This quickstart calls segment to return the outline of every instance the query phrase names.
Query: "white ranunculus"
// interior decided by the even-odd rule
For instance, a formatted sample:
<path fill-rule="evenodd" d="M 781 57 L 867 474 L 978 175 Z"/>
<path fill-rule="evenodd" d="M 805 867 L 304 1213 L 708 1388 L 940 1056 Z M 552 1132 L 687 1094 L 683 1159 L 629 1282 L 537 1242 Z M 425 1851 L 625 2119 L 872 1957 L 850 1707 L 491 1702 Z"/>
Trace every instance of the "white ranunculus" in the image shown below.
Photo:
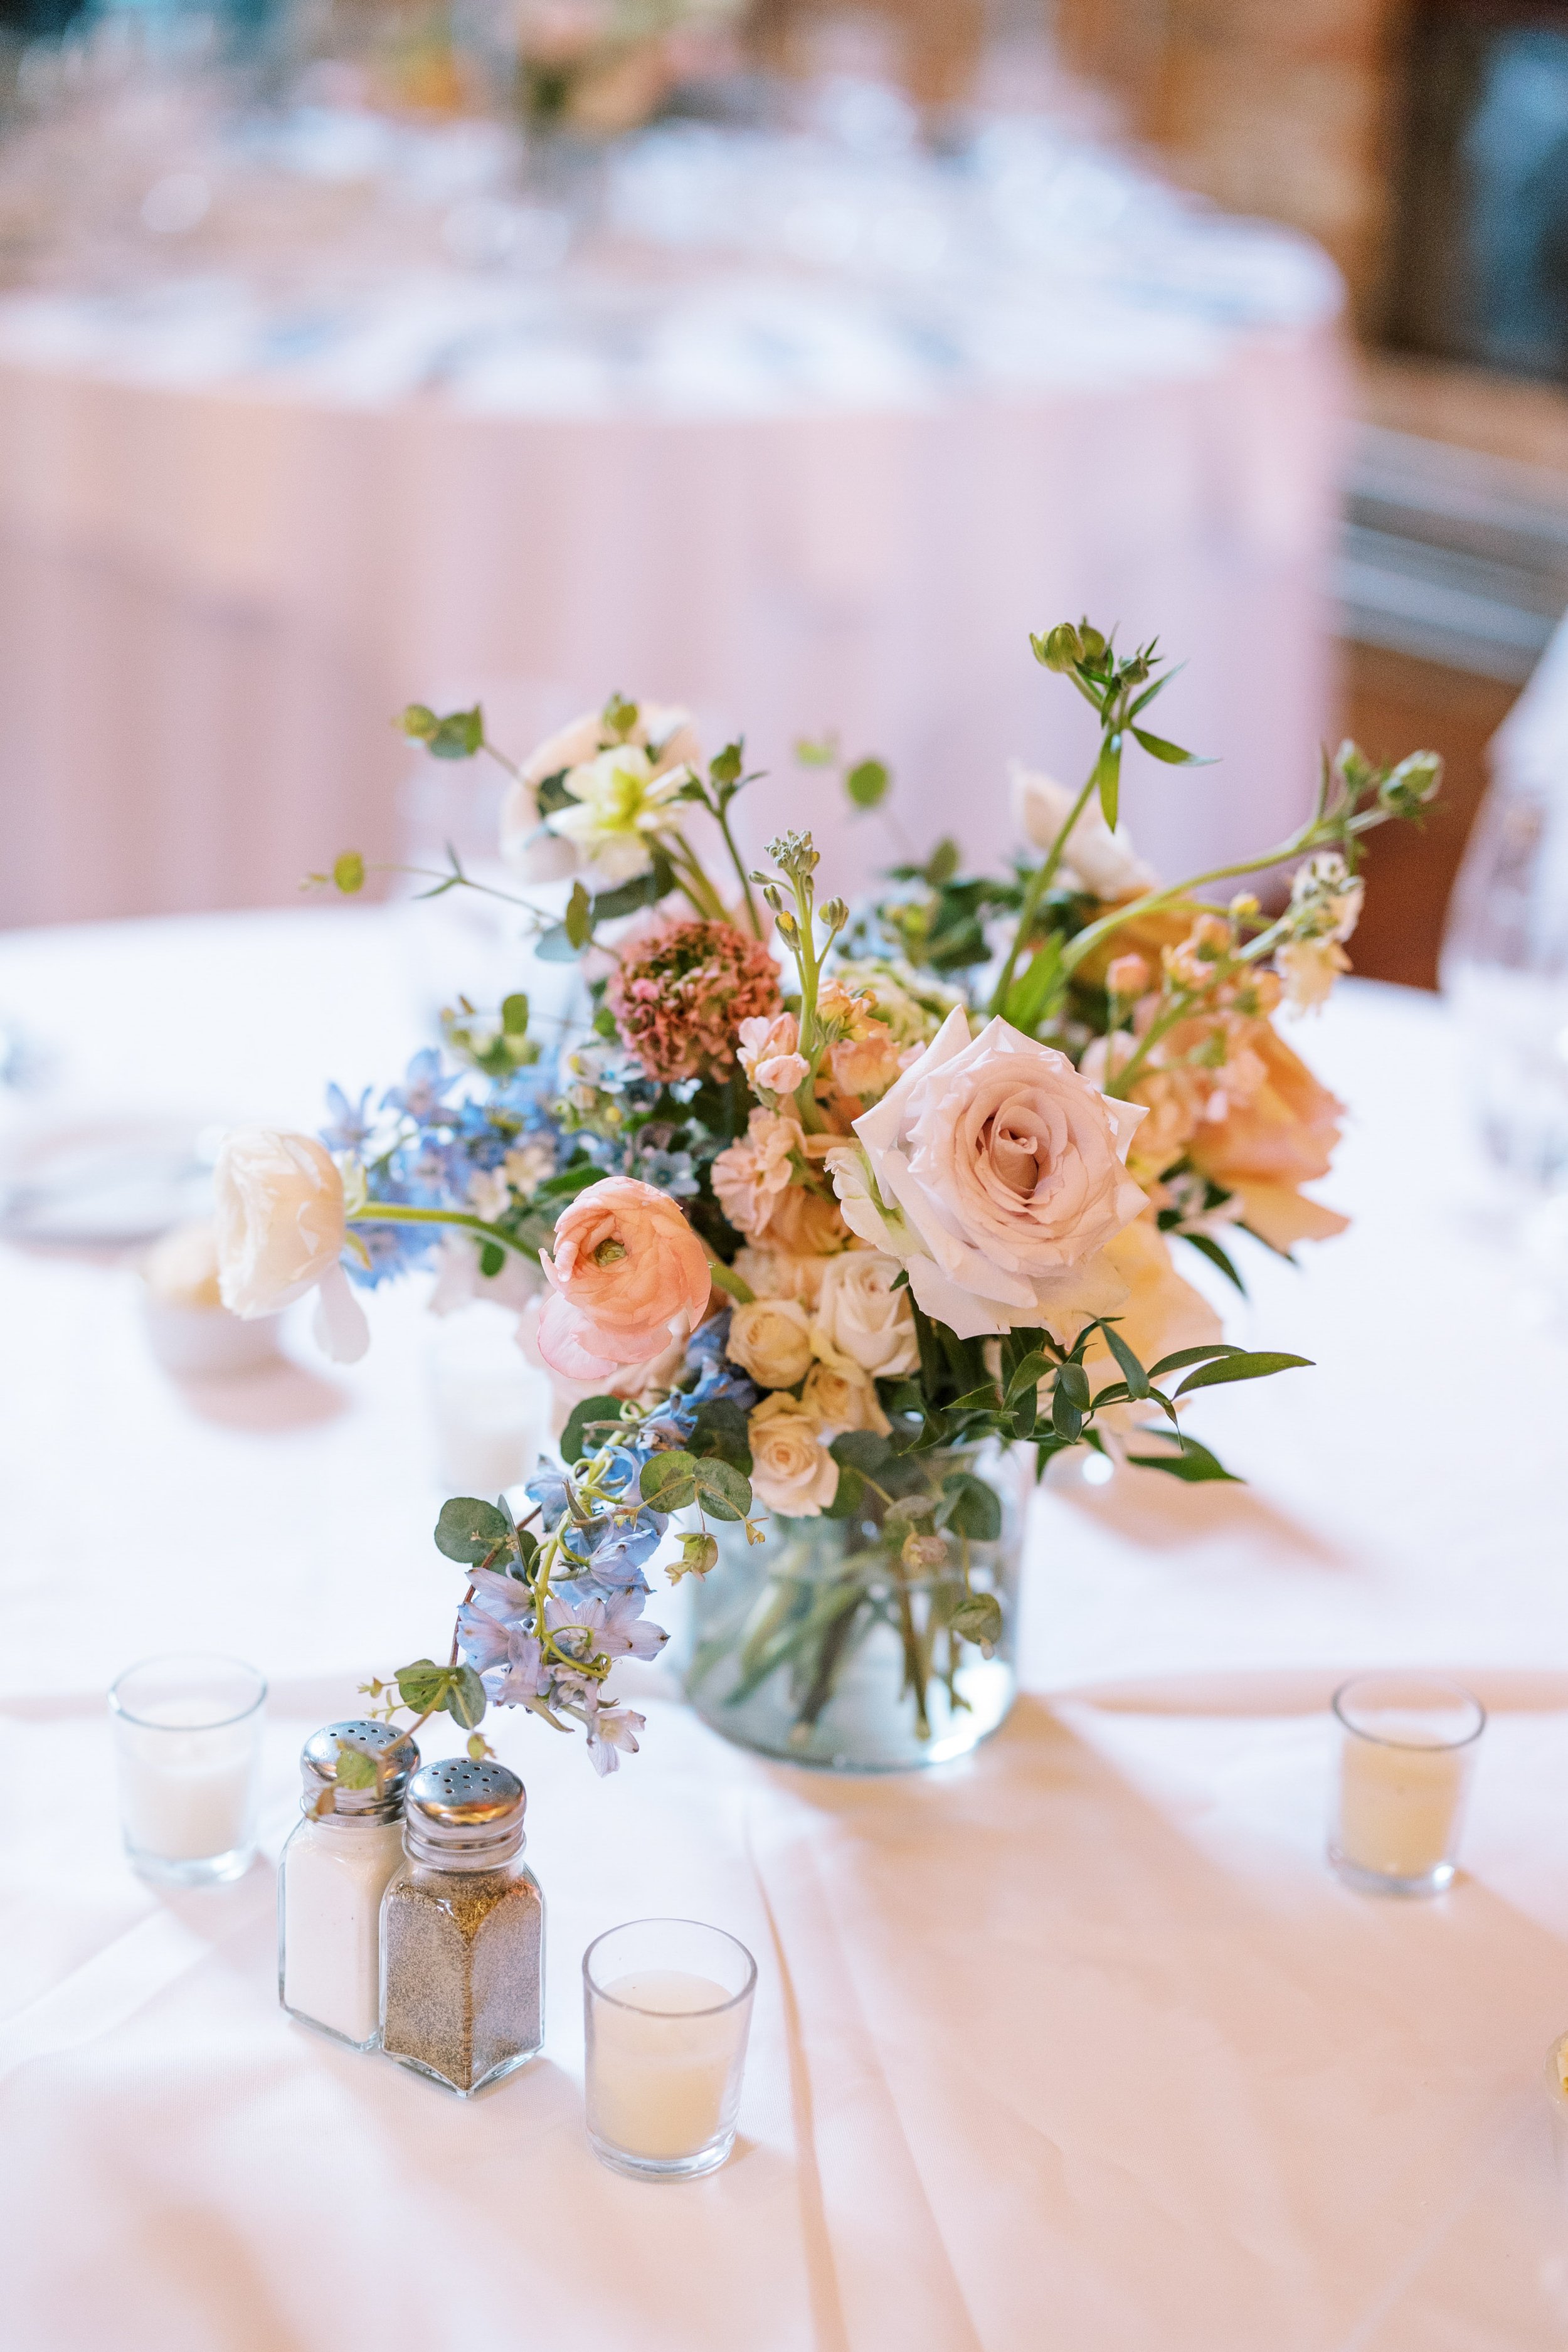
<path fill-rule="evenodd" d="M 324 1148 L 308 1134 L 250 1128 L 229 1132 L 220 1148 L 214 1176 L 220 1292 L 225 1307 L 246 1320 L 279 1312 L 314 1287 L 319 1293 L 315 1334 L 327 1353 L 341 1361 L 356 1360 L 368 1344 L 368 1327 L 339 1263 L 347 1232 L 342 1177 Z"/>
<path fill-rule="evenodd" d="M 1153 869 L 1135 855 L 1125 824 L 1119 824 L 1114 833 L 1106 825 L 1097 795 L 1091 797 L 1068 838 L 1058 877 L 1067 887 L 1079 886 L 1104 901 L 1120 901 L 1149 888 L 1156 879 Z M 1042 851 L 1049 851 L 1069 816 L 1077 795 L 1050 777 L 1014 761 L 1009 767 L 1014 819 L 1025 837 Z"/>
<path fill-rule="evenodd" d="M 995 1335 L 1019 1326 L 1044 1325 L 1068 1312 L 1104 1314 L 1121 1303 L 1126 1286 L 1104 1255 L 1105 1244 L 1147 1206 L 1145 1194 L 1126 1174 L 1125 1157 L 1144 1109 L 1101 1095 L 1061 1053 L 1028 1039 L 998 1017 L 971 1041 L 966 1014 L 955 1010 L 936 1038 L 884 1098 L 853 1124 L 860 1148 L 835 1147 L 826 1160 L 850 1230 L 905 1264 L 917 1306 L 963 1338 Z"/>
<path fill-rule="evenodd" d="M 852 1250 L 826 1262 L 812 1333 L 813 1347 L 820 1359 L 831 1364 L 849 1363 L 876 1378 L 905 1377 L 919 1369 L 919 1349 L 907 1287 L 893 1288 L 900 1268 L 897 1260 L 876 1250 Z"/>

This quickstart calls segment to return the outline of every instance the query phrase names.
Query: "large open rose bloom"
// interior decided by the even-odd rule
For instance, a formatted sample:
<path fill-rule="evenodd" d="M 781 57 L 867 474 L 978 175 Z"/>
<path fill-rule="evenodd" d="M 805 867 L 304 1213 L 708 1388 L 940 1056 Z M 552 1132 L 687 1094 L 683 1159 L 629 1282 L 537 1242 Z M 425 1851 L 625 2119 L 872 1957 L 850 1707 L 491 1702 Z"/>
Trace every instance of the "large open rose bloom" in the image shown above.
<path fill-rule="evenodd" d="M 693 1328 L 706 1312 L 710 1291 L 709 1262 L 702 1244 L 674 1202 L 650 1185 L 625 1177 L 610 1177 L 585 1188 L 561 1215 L 555 1229 L 553 1259 L 542 1254 L 541 1262 L 553 1290 L 540 1317 L 536 1345 L 549 1368 L 572 1381 L 599 1381 L 625 1365 L 642 1364 L 668 1348 L 674 1318 L 684 1315 Z"/>
<path fill-rule="evenodd" d="M 357 1360 L 368 1345 L 368 1327 L 339 1263 L 347 1233 L 343 1183 L 339 1171 L 321 1143 L 303 1133 L 254 1128 L 234 1130 L 225 1137 L 214 1171 L 219 1286 L 224 1307 L 246 1320 L 277 1313 L 314 1287 L 319 1293 L 315 1334 L 327 1354 L 341 1361 Z"/>
<path fill-rule="evenodd" d="M 1143 1110 L 1100 1094 L 1061 1053 L 1027 1038 L 997 1017 L 971 1041 L 966 1014 L 955 1009 L 928 1048 L 879 1104 L 854 1123 L 865 1157 L 841 1147 L 827 1156 L 847 1222 L 858 1235 L 904 1262 L 916 1303 L 963 1338 L 998 1334 L 1018 1326 L 1042 1325 L 1068 1312 L 1106 1313 L 1125 1297 L 1125 1285 L 1103 1254 L 1106 1244 L 1147 1207 L 1146 1196 L 1126 1173 L 1125 1156 Z"/>

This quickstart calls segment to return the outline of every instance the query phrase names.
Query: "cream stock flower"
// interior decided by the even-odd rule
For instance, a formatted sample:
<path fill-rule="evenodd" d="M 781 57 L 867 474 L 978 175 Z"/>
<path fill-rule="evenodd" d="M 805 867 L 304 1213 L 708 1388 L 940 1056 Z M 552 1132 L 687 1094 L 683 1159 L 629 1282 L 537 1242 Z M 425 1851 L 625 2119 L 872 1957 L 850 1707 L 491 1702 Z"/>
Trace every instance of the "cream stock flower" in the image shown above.
<path fill-rule="evenodd" d="M 991 1335 L 1076 1310 L 1102 1313 L 1118 1305 L 1125 1287 L 1103 1255 L 1104 1244 L 1146 1207 L 1145 1196 L 1126 1174 L 1124 1157 L 1144 1111 L 1100 1095 L 1061 1053 L 1026 1038 L 998 1017 L 971 1041 L 965 1014 L 955 1010 L 937 1037 L 882 1102 L 854 1123 L 861 1152 L 837 1146 L 826 1158 L 850 1229 L 906 1265 L 916 1304 L 962 1338 Z"/>
<path fill-rule="evenodd" d="M 878 1378 L 905 1377 L 919 1369 L 919 1348 L 907 1288 L 892 1288 L 900 1270 L 897 1260 L 874 1250 L 852 1250 L 825 1262 L 812 1331 L 813 1347 L 823 1360 L 837 1366 L 850 1365 Z"/>
<path fill-rule="evenodd" d="M 224 1306 L 246 1320 L 279 1312 L 314 1287 L 319 1291 L 315 1332 L 326 1353 L 341 1362 L 357 1360 L 368 1345 L 368 1326 L 339 1262 L 347 1236 L 344 1187 L 339 1170 L 320 1142 L 302 1133 L 248 1128 L 225 1136 L 214 1171 L 219 1286 Z"/>
<path fill-rule="evenodd" d="M 818 1361 L 806 1373 L 801 1401 L 816 1415 L 821 1431 L 836 1434 L 866 1430 L 886 1437 L 891 1427 L 879 1402 L 873 1381 L 858 1367 Z"/>
<path fill-rule="evenodd" d="M 796 1301 L 785 1298 L 761 1298 L 734 1307 L 725 1353 L 765 1389 L 791 1389 L 805 1377 L 812 1359 L 810 1327 L 805 1309 Z"/>
<path fill-rule="evenodd" d="M 821 1441 L 817 1417 L 812 1407 L 783 1391 L 776 1391 L 753 1409 L 748 1419 L 748 1439 L 752 1456 L 752 1483 L 754 1493 L 768 1509 L 787 1517 L 816 1517 L 833 1501 L 838 1487 L 839 1465 Z"/>
<path fill-rule="evenodd" d="M 1151 887 L 1156 877 L 1152 868 L 1136 856 L 1125 825 L 1119 824 L 1113 834 L 1107 825 L 1097 797 L 1091 797 L 1067 842 L 1058 878 L 1067 887 L 1079 886 L 1106 902 L 1128 898 Z M 1048 852 L 1069 816 L 1077 796 L 1053 779 L 1014 761 L 1009 766 L 1013 814 L 1020 832 L 1037 848 Z"/>
<path fill-rule="evenodd" d="M 1317 938 L 1285 943 L 1276 950 L 1275 963 L 1283 982 L 1286 1000 L 1293 1013 L 1319 1012 L 1332 992 L 1337 978 L 1352 969 L 1351 960 L 1335 938 Z"/>
<path fill-rule="evenodd" d="M 731 1225 L 752 1240 L 763 1235 L 792 1178 L 792 1156 L 802 1143 L 802 1131 L 797 1122 L 760 1108 L 750 1114 L 747 1135 L 718 1155 L 711 1165 L 712 1192 Z"/>
<path fill-rule="evenodd" d="M 676 1318 L 684 1314 L 693 1328 L 705 1315 L 710 1286 L 708 1258 L 700 1242 L 673 1201 L 654 1188 L 631 1178 L 612 1176 L 586 1188 L 562 1213 L 555 1229 L 553 1259 L 541 1254 L 541 1263 L 555 1295 L 546 1302 L 538 1328 L 538 1349 L 546 1365 L 570 1379 L 597 1381 L 623 1366 L 643 1364 L 668 1349 Z"/>

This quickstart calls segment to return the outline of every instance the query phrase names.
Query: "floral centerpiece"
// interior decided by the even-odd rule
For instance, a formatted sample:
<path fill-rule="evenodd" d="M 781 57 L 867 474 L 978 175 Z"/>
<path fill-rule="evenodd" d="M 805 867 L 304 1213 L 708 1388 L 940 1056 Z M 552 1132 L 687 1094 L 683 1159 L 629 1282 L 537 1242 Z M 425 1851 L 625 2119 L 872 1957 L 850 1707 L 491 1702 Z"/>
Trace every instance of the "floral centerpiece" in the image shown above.
<path fill-rule="evenodd" d="M 218 1163 L 223 1297 L 239 1315 L 271 1313 L 314 1287 L 321 1337 L 342 1358 L 367 1344 L 361 1294 L 431 1264 L 445 1291 L 505 1302 L 561 1399 L 560 1461 L 542 1464 L 519 1519 L 504 1496 L 448 1501 L 435 1538 L 466 1584 L 447 1662 L 418 1660 L 371 1692 L 393 1714 L 445 1708 L 473 1734 L 492 1704 L 582 1726 L 601 1770 L 636 1748 L 642 1721 L 609 1687 L 616 1659 L 655 1655 L 666 1636 L 643 1615 L 654 1552 L 699 1591 L 688 1685 L 703 1712 L 742 1738 L 812 1760 L 889 1764 L 959 1752 L 1006 1711 L 1016 1563 L 1007 1465 L 1083 1447 L 1190 1482 L 1231 1475 L 1181 1423 L 1193 1392 L 1297 1368 L 1304 1360 L 1227 1343 L 1212 1304 L 1177 1268 L 1184 1249 L 1240 1286 L 1239 1244 L 1285 1252 L 1344 1223 L 1303 1188 L 1329 1170 L 1340 1108 L 1285 1040 L 1276 1017 L 1320 1006 L 1342 970 L 1363 897 L 1358 845 L 1372 826 L 1422 814 L 1441 780 L 1432 754 L 1380 769 L 1350 744 L 1324 764 L 1315 811 L 1290 838 L 1237 864 L 1165 884 L 1138 860 L 1118 813 L 1122 759 L 1196 764 L 1142 722 L 1167 676 L 1152 644 L 1125 656 L 1088 622 L 1031 640 L 1036 658 L 1093 705 L 1100 746 L 1079 791 L 1018 766 L 1011 784 L 1023 849 L 1006 875 L 971 877 L 948 840 L 859 911 L 819 896 L 811 837 L 784 830 L 753 869 L 737 848 L 731 811 L 752 778 L 738 742 L 704 762 L 684 714 L 615 698 L 514 766 L 488 741 L 481 712 L 405 711 L 401 724 L 437 758 L 498 757 L 510 773 L 503 843 L 523 876 L 574 871 L 563 915 L 520 900 L 542 958 L 581 964 L 584 1019 L 566 1038 L 542 1044 L 522 994 L 483 1011 L 464 1001 L 379 1102 L 333 1090 L 321 1138 L 248 1130 L 229 1137 Z M 1247 889 L 1221 905 L 1198 893 L 1290 862 L 1294 877 L 1271 910 Z M 868 760 L 843 779 L 861 807 L 887 792 L 887 771 Z M 351 853 L 332 878 L 353 893 L 365 870 Z M 429 891 L 472 886 L 454 858 Z"/>

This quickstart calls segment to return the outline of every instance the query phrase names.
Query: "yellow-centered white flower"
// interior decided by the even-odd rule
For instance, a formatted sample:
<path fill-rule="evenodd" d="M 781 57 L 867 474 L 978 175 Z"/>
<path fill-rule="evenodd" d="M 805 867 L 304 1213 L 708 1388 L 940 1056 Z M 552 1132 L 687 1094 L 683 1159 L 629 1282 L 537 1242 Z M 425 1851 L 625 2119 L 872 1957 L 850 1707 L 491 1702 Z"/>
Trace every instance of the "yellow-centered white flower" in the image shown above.
<path fill-rule="evenodd" d="M 670 806 L 691 773 L 684 763 L 660 772 L 647 750 L 628 742 L 605 751 L 566 773 L 564 786 L 575 804 L 552 811 L 545 820 L 552 832 L 574 843 L 586 861 L 612 884 L 626 881 L 646 871 L 652 863 L 652 836 L 669 828 L 674 816 Z"/>

